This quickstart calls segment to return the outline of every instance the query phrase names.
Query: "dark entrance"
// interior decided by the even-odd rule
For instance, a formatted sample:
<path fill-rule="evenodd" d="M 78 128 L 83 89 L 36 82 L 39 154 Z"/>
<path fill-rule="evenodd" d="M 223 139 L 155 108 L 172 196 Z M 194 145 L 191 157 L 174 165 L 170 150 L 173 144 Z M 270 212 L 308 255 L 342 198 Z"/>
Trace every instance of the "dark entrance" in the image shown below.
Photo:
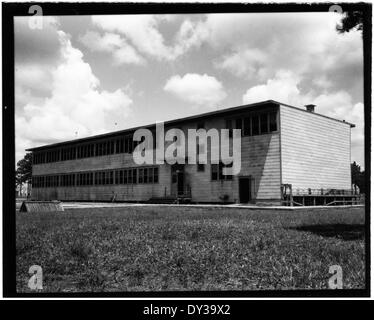
<path fill-rule="evenodd" d="M 184 169 L 184 165 L 182 164 L 176 164 L 172 165 L 172 183 L 171 185 L 172 195 L 176 196 L 185 194 L 184 193 L 185 175 Z"/>
<path fill-rule="evenodd" d="M 239 199 L 240 203 L 248 203 L 251 199 L 251 179 L 248 177 L 243 177 L 239 179 Z"/>
<path fill-rule="evenodd" d="M 177 187 L 178 195 L 183 195 L 184 193 L 184 171 L 177 171 Z"/>

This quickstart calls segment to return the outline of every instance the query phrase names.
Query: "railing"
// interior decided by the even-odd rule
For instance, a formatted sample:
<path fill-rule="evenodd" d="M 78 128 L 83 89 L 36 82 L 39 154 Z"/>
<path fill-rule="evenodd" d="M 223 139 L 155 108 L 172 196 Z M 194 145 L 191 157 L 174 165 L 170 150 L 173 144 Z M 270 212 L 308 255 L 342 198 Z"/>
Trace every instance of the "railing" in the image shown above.
<path fill-rule="evenodd" d="M 352 205 L 363 204 L 365 200 L 364 194 L 359 194 L 356 190 L 350 189 L 322 189 L 324 188 L 316 189 L 309 188 L 305 189 L 297 188 L 293 189 L 291 184 L 282 184 L 281 188 L 282 196 L 282 204 L 288 206 L 308 206 L 323 205 L 327 206 L 338 205 Z"/>
<path fill-rule="evenodd" d="M 306 196 L 310 195 L 310 196 L 337 195 L 344 195 L 348 196 L 357 195 L 360 194 L 354 190 L 348 189 L 322 189 L 324 188 L 318 189 L 314 189 L 310 188 L 304 189 L 297 188 L 295 189 L 287 189 L 287 190 L 286 194 L 290 194 L 291 190 L 293 196 Z"/>

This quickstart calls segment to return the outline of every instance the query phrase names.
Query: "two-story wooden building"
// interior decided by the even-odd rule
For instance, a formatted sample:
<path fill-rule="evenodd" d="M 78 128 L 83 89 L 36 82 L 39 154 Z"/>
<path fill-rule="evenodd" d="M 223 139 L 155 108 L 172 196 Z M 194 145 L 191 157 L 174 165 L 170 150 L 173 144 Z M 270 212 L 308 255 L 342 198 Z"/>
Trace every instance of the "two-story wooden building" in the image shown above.
<path fill-rule="evenodd" d="M 291 185 L 294 193 L 304 190 L 321 190 L 321 195 L 332 190 L 351 190 L 350 153 L 351 129 L 355 125 L 315 113 L 313 104 L 302 109 L 271 100 L 225 109 L 165 122 L 165 132 L 169 128 L 178 128 L 187 134 L 187 130 L 192 128 L 241 129 L 241 169 L 239 174 L 231 176 L 222 175 L 222 165 L 215 164 L 182 164 L 136 165 L 132 153 L 136 144 L 133 140 L 133 133 L 140 128 L 135 128 L 28 149 L 33 153 L 32 199 L 39 200 L 86 201 L 146 201 L 152 199 L 172 199 L 178 196 L 187 197 L 193 202 L 222 203 L 264 203 L 281 204 L 284 197 L 282 186 Z M 155 131 L 155 124 L 143 127 Z"/>

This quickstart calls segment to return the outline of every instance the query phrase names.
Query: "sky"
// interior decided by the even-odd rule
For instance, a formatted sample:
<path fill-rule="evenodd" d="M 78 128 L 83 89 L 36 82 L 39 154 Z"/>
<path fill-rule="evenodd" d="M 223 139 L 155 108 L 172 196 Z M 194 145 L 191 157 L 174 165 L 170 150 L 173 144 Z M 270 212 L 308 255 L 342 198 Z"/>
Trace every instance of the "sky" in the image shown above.
<path fill-rule="evenodd" d="M 159 15 L 73 16 L 43 17 L 41 29 L 34 28 L 28 17 L 15 17 L 15 84 L 16 160 L 22 159 L 27 148 L 94 135 L 191 115 L 270 99 L 303 108 L 307 104 L 316 104 L 316 112 L 355 124 L 356 128 L 352 128 L 351 160 L 364 167 L 363 76 L 363 53 L 361 32 L 354 30 L 348 33 L 341 34 L 336 31 L 336 24 L 342 19 L 339 14 L 330 12 L 320 13 L 258 13 Z"/>

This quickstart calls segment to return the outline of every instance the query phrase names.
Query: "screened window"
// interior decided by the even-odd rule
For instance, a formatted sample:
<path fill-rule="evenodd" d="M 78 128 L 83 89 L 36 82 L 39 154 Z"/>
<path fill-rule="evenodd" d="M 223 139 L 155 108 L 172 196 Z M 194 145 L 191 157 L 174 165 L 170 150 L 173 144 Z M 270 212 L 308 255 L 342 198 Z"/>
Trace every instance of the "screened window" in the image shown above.
<path fill-rule="evenodd" d="M 269 115 L 269 122 L 270 132 L 278 131 L 277 130 L 277 113 L 275 112 L 271 112 Z"/>
<path fill-rule="evenodd" d="M 214 180 L 218 180 L 218 164 L 211 164 L 211 179 Z"/>
<path fill-rule="evenodd" d="M 159 171 L 158 167 L 155 167 L 153 170 L 153 181 L 154 183 L 158 183 L 159 179 L 158 175 L 159 175 L 158 171 Z"/>
<path fill-rule="evenodd" d="M 259 116 L 257 115 L 253 115 L 252 118 L 252 135 L 258 135 L 260 133 L 259 128 Z"/>
<path fill-rule="evenodd" d="M 237 118 L 235 121 L 235 125 L 236 129 L 242 129 L 242 118 Z"/>
<path fill-rule="evenodd" d="M 260 124 L 261 134 L 264 134 L 269 132 L 268 127 L 268 113 L 262 113 L 260 116 Z"/>
<path fill-rule="evenodd" d="M 251 134 L 250 131 L 251 127 L 250 129 L 251 120 L 250 117 L 245 117 L 244 120 L 244 129 L 242 133 L 242 135 L 247 136 L 249 136 Z"/>
<path fill-rule="evenodd" d="M 226 123 L 225 126 L 227 130 L 228 128 L 229 132 L 229 138 L 232 138 L 233 135 L 232 130 L 232 123 L 231 119 L 226 119 Z"/>

